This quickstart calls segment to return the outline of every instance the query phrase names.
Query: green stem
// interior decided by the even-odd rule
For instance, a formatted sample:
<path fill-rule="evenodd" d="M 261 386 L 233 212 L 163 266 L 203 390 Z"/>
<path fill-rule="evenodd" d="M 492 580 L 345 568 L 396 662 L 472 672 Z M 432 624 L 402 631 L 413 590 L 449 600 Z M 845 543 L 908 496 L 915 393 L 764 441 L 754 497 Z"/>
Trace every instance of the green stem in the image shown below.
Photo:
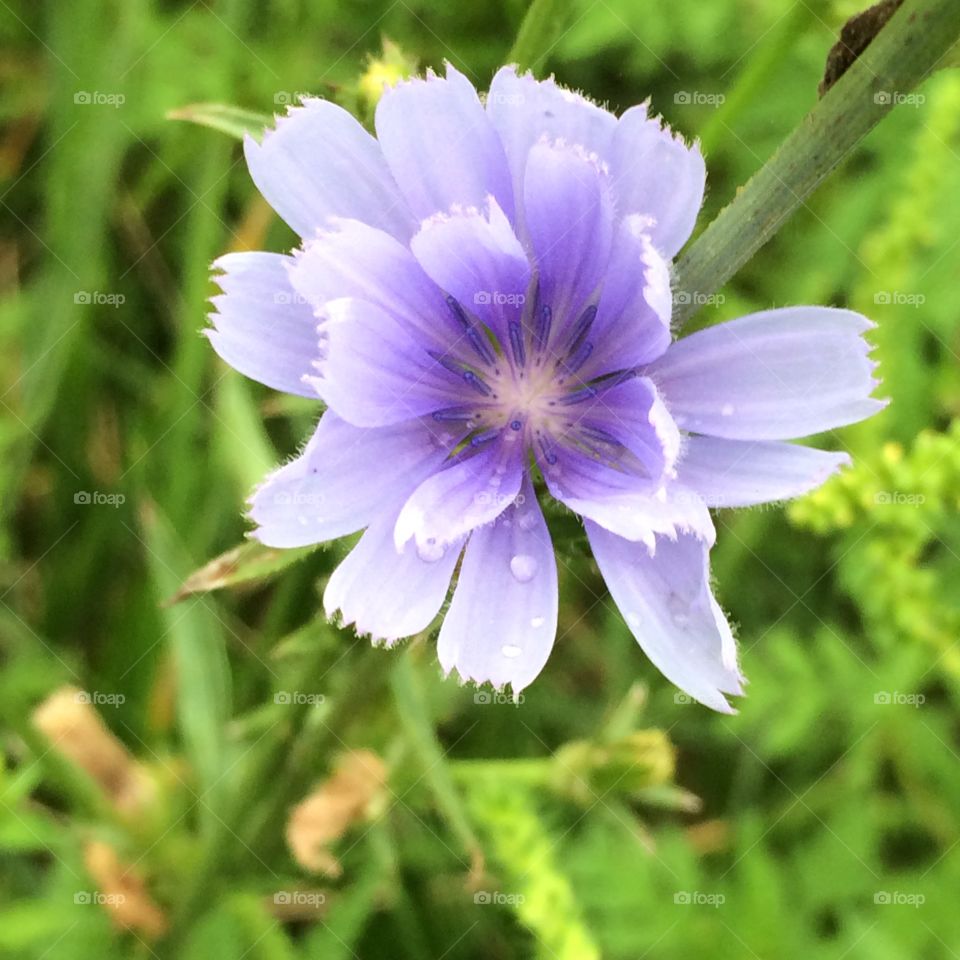
<path fill-rule="evenodd" d="M 675 278 L 677 293 L 686 295 L 674 313 L 678 325 L 688 321 L 707 297 L 714 293 L 756 253 L 880 120 L 936 67 L 960 36 L 960 4 L 955 0 L 907 0 L 860 57 L 805 118 L 774 155 L 746 185 L 677 262 Z"/>

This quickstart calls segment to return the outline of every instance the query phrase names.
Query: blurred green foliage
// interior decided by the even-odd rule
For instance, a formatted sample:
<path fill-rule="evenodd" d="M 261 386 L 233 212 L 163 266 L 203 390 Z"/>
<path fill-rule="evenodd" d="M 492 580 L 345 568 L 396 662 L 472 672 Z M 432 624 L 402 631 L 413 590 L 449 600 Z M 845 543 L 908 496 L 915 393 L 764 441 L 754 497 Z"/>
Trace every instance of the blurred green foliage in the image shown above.
<path fill-rule="evenodd" d="M 960 76 L 944 70 L 887 120 L 696 321 L 702 325 L 768 306 L 807 302 L 849 305 L 871 315 L 889 410 L 822 442 L 852 450 L 855 468 L 791 507 L 720 513 L 715 565 L 718 594 L 737 625 L 750 690 L 736 718 L 717 716 L 677 695 L 637 651 L 577 538 L 561 538 L 562 630 L 553 659 L 519 706 L 440 679 L 430 636 L 390 653 L 316 620 L 318 588 L 345 548 L 314 551 L 275 576 L 164 606 L 193 570 L 242 541 L 242 499 L 269 467 L 294 451 L 316 415 L 308 403 L 271 394 L 221 366 L 201 336 L 210 260 L 230 248 L 288 249 L 294 238 L 255 194 L 233 138 L 165 116 L 194 103 L 217 102 L 269 114 L 309 91 L 361 106 L 357 80 L 386 35 L 423 66 L 451 60 L 482 88 L 512 46 L 525 10 L 520 0 L 461 6 L 438 2 L 76 0 L 68 5 L 2 4 L 0 399 L 0 698 L 4 759 L 0 780 L 0 956 L 53 958 L 540 957 L 896 958 L 957 956 L 960 919 L 951 899 L 960 878 L 958 735 L 960 593 L 960 333 Z M 704 141 L 710 174 L 705 224 L 813 105 L 825 55 L 854 2 L 763 0 L 574 0 L 565 30 L 542 56 L 560 80 L 619 110 L 648 97 L 676 128 Z M 343 867 L 338 878 L 312 876 L 293 859 L 284 836 L 289 810 L 328 775 L 338 753 L 372 748 L 390 767 L 389 786 L 333 848 Z M 29 718 L 40 703 L 65 684 L 83 692 L 122 746 L 85 727 L 81 744 L 109 752 L 134 791 L 133 808 L 51 744 Z M 131 906 L 158 909 L 167 932 L 117 929 L 117 889 Z M 106 844 L 137 874 L 110 888 L 95 844 Z"/>

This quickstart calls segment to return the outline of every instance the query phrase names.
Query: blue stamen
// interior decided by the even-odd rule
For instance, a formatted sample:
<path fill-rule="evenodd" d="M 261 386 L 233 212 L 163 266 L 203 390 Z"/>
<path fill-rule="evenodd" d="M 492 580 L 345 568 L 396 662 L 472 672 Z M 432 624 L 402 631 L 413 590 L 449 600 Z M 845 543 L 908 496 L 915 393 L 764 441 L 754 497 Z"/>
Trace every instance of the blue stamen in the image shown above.
<path fill-rule="evenodd" d="M 452 295 L 447 295 L 445 299 L 452 314 L 464 331 L 478 355 L 488 364 L 494 362 L 495 356 L 489 344 L 476 328 L 475 324 L 467 315 L 461 304 Z"/>
<path fill-rule="evenodd" d="M 562 365 L 564 370 L 570 373 L 574 373 L 582 367 L 594 349 L 593 341 L 584 341 L 579 346 L 566 360 Z"/>
<path fill-rule="evenodd" d="M 525 364 L 525 352 L 522 327 L 518 321 L 510 321 L 508 325 L 509 334 L 514 360 L 518 367 L 523 367 Z"/>
<path fill-rule="evenodd" d="M 470 370 L 465 370 L 462 374 L 463 379 L 482 395 L 486 396 L 490 396 L 493 392 L 487 383 L 480 378 L 477 374 Z"/>
<path fill-rule="evenodd" d="M 594 304 L 585 309 L 575 326 L 572 332 L 569 349 L 571 355 L 576 352 L 579 347 L 585 339 L 597 315 L 597 308 Z"/>
<path fill-rule="evenodd" d="M 552 325 L 552 311 L 549 305 L 544 305 L 540 307 L 537 317 L 537 324 L 535 332 L 535 339 L 538 349 L 542 351 L 545 347 L 548 341 Z"/>

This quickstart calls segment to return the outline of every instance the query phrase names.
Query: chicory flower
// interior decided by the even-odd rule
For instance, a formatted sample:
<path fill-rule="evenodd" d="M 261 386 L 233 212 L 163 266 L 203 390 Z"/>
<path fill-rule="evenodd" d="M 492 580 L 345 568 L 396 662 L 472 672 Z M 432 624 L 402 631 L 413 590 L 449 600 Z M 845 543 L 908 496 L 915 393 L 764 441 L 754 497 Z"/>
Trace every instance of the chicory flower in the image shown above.
<path fill-rule="evenodd" d="M 388 645 L 430 626 L 460 571 L 437 641 L 440 663 L 465 679 L 521 690 L 542 671 L 559 625 L 557 564 L 538 496 L 549 496 L 582 516 L 594 558 L 625 621 L 655 666 L 690 696 L 720 711 L 743 689 L 733 634 L 709 586 L 709 551 L 716 534 L 707 508 L 751 505 L 796 496 L 819 485 L 849 458 L 785 441 L 861 420 L 878 410 L 864 318 L 845 309 L 795 307 L 752 314 L 673 341 L 670 262 L 692 232 L 706 186 L 704 158 L 637 105 L 618 117 L 577 94 L 506 67 L 497 72 L 484 101 L 464 76 L 448 65 L 446 76 L 411 80 L 385 92 L 376 110 L 376 139 L 340 107 L 317 98 L 291 110 L 261 142 L 245 142 L 249 173 L 264 196 L 303 240 L 294 254 L 233 253 L 216 261 L 220 288 L 208 336 L 221 357 L 245 375 L 276 389 L 322 400 L 327 408 L 301 454 L 268 477 L 250 501 L 255 537 L 271 547 L 298 547 L 365 531 L 325 587 L 325 610 Z"/>

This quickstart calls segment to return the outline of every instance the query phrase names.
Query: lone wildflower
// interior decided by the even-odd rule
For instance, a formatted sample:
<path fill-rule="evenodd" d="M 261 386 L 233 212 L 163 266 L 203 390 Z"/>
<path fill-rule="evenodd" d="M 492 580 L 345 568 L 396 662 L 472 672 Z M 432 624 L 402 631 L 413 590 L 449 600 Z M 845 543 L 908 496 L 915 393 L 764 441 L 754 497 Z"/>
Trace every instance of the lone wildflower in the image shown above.
<path fill-rule="evenodd" d="M 441 665 L 467 679 L 521 690 L 541 672 L 555 640 L 558 615 L 557 565 L 536 487 L 582 516 L 594 557 L 628 626 L 657 668 L 692 697 L 721 711 L 743 687 L 734 638 L 709 585 L 709 551 L 716 535 L 707 508 L 749 505 L 796 496 L 824 482 L 848 457 L 784 442 L 863 419 L 878 410 L 863 316 L 837 308 L 795 307 L 752 314 L 671 342 L 670 262 L 692 231 L 706 185 L 704 159 L 638 105 L 618 118 L 579 95 L 504 67 L 495 75 L 484 104 L 467 78 L 448 65 L 446 76 L 407 81 L 384 93 L 376 111 L 376 140 L 349 113 L 324 100 L 306 100 L 258 142 L 246 140 L 247 165 L 261 193 L 304 241 L 291 257 L 262 252 L 229 254 L 216 262 L 221 289 L 208 335 L 216 351 L 239 371 L 273 388 L 322 400 L 327 407 L 301 455 L 269 476 L 251 498 L 255 537 L 271 547 L 299 547 L 366 530 L 326 585 L 325 610 L 388 645 L 427 628 L 443 604 L 459 560 L 459 575 L 437 644 Z"/>

